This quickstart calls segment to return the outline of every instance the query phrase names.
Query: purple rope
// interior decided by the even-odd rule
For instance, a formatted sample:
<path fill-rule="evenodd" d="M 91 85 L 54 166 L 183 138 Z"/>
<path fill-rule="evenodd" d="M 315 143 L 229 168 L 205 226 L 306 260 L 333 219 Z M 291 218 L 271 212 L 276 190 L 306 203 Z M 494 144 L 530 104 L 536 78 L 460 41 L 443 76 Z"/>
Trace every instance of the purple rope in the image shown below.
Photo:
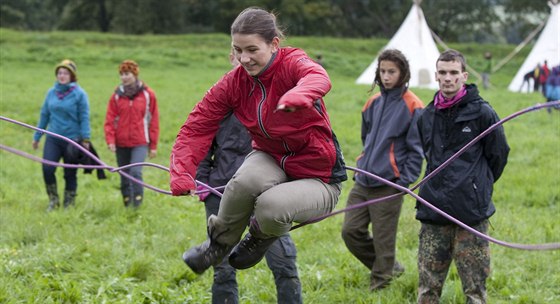
<path fill-rule="evenodd" d="M 119 167 L 113 167 L 106 164 L 82 146 L 70 139 L 55 133 L 33 126 L 0 115 L 0 119 L 5 121 L 31 129 L 42 132 L 65 141 L 74 146 L 101 165 L 85 165 L 60 163 L 46 160 L 16 149 L 0 144 L 0 148 L 7 151 L 34 161 L 53 166 L 67 168 L 101 169 L 105 169 L 111 172 L 116 172 L 122 175 L 136 183 L 141 185 L 147 188 L 163 194 L 171 195 L 171 191 L 164 190 L 148 184 L 142 181 L 137 179 L 122 170 L 137 166 L 150 166 L 169 172 L 169 168 L 158 164 L 143 162 L 131 164 Z M 218 188 L 213 188 L 201 182 L 195 181 L 199 184 L 208 189 L 196 192 L 196 194 L 209 191 L 221 197 L 221 193 Z"/>
<path fill-rule="evenodd" d="M 418 188 L 442 170 L 461 155 L 469 148 L 499 126 L 510 120 L 511 120 L 521 115 L 547 107 L 560 106 L 560 100 L 543 104 L 538 104 L 514 113 L 497 122 L 491 126 L 458 151 L 428 175 L 426 176 L 412 188 L 409 190 L 413 191 Z M 309 220 L 292 227 L 292 230 L 299 228 L 308 224 L 315 223 L 334 215 L 346 212 L 352 210 L 362 208 L 366 206 L 386 201 L 403 195 L 406 193 L 402 192 L 388 196 L 377 198 L 353 205 L 349 207 L 332 212 Z M 348 167 L 346 169 L 352 169 Z"/>
<path fill-rule="evenodd" d="M 526 244 L 510 243 L 493 238 L 474 229 L 442 211 L 413 192 L 409 189 L 365 171 L 360 169 L 346 166 L 346 168 L 369 176 L 385 184 L 403 192 L 407 193 L 412 196 L 420 202 L 428 207 L 464 229 L 488 241 L 495 243 L 499 245 L 516 249 L 531 250 L 547 250 L 560 249 L 560 243 L 530 244 Z"/>
<path fill-rule="evenodd" d="M 469 148 L 479 141 L 488 134 L 500 126 L 509 121 L 517 117 L 532 111 L 540 110 L 541 109 L 551 107 L 560 106 L 560 101 L 555 101 L 553 102 L 548 102 L 544 104 L 538 104 L 519 111 L 512 114 L 497 122 L 484 131 L 472 140 L 437 168 L 428 175 L 422 180 L 414 187 L 411 189 L 413 190 L 419 187 L 430 179 L 436 174 L 445 168 L 451 162 L 455 160 Z"/>
<path fill-rule="evenodd" d="M 116 168 L 108 168 L 109 171 L 114 172 L 130 168 L 138 166 L 148 166 L 158 168 L 165 171 L 169 172 L 169 170 L 167 167 L 157 164 L 145 162 L 137 162 L 139 163 L 134 163 L 126 165 Z"/>
<path fill-rule="evenodd" d="M 31 129 L 45 133 L 49 135 L 63 140 L 74 146 L 84 153 L 89 157 L 101 165 L 84 165 L 66 164 L 51 162 L 14 149 L 8 148 L 3 145 L 0 148 L 21 156 L 23 156 L 36 161 L 54 166 L 68 168 L 77 168 L 100 169 L 106 169 L 112 172 L 117 172 L 136 183 L 154 191 L 165 194 L 171 194 L 171 192 L 147 184 L 142 181 L 137 179 L 123 171 L 121 168 L 115 168 L 110 166 L 103 162 L 89 151 L 79 144 L 70 139 L 55 133 L 20 122 L 0 115 L 0 119 L 18 125 Z"/>
<path fill-rule="evenodd" d="M 532 250 L 543 250 L 560 249 L 560 243 L 553 243 L 534 245 L 527 245 L 503 242 L 490 237 L 475 230 L 440 210 L 412 192 L 419 187 L 424 184 L 436 174 L 442 170 L 461 155 L 469 148 L 488 134 L 504 123 L 526 113 L 549 107 L 559 107 L 560 101 L 554 101 L 543 104 L 539 104 L 527 108 L 512 114 L 494 124 L 476 137 L 423 179 L 411 189 L 406 188 L 368 172 L 357 168 L 346 166 L 347 169 L 366 174 L 371 177 L 396 189 L 402 192 L 387 196 L 370 200 L 317 217 L 301 223 L 292 227 L 291 230 L 297 229 L 309 224 L 318 222 L 331 216 L 385 201 L 401 196 L 407 193 L 416 198 L 419 202 L 424 204 L 435 211 L 469 231 L 487 240 L 503 246 L 519 249 Z"/>
<path fill-rule="evenodd" d="M 66 168 L 73 168 L 80 169 L 78 168 L 91 169 L 112 169 L 112 167 L 107 167 L 99 165 L 89 165 L 69 164 L 65 164 L 61 165 L 60 163 L 47 160 L 44 159 L 13 148 L 0 144 L 0 149 L 5 150 L 12 153 L 17 155 L 22 156 L 31 160 L 42 163 L 52 166 L 62 166 Z"/>
<path fill-rule="evenodd" d="M 207 189 L 204 190 L 196 191 L 195 194 L 200 194 L 210 192 L 216 195 L 221 198 L 223 193 L 218 190 L 226 188 L 224 187 L 226 186 L 222 186 L 214 188 L 200 181 L 196 180 L 196 182 L 197 184 L 202 186 Z"/>
<path fill-rule="evenodd" d="M 481 233 L 449 215 L 439 209 L 412 192 L 426 182 L 456 159 L 473 145 L 495 129 L 506 122 L 526 113 L 549 107 L 556 107 L 560 106 L 560 100 L 532 106 L 512 114 L 494 124 L 476 137 L 418 183 L 414 187 L 409 189 L 360 169 L 346 166 L 346 169 L 365 174 L 402 192 L 367 201 L 314 218 L 292 227 L 291 231 L 309 224 L 318 222 L 329 217 L 352 210 L 389 200 L 406 194 L 410 195 L 436 212 L 468 231 L 484 239 L 502 246 L 518 249 L 531 250 L 545 250 L 560 249 L 560 243 L 551 243 L 532 245 L 512 243 L 501 241 Z M 75 146 L 91 158 L 97 161 L 100 165 L 84 165 L 62 164 L 42 159 L 24 152 L 0 144 L 0 149 L 28 158 L 32 160 L 55 166 L 74 168 L 106 169 L 112 172 L 116 172 L 147 188 L 151 189 L 157 192 L 170 195 L 170 191 L 160 189 L 145 183 L 131 176 L 121 170 L 136 166 L 150 166 L 169 171 L 168 168 L 157 164 L 142 162 L 115 168 L 106 164 L 82 146 L 67 138 L 56 134 L 0 115 L 0 119 L 22 126 L 39 131 L 64 140 Z M 198 191 L 195 194 L 211 192 L 221 197 L 222 193 L 219 191 L 225 187 L 218 187 L 214 188 L 197 180 L 196 183 L 207 189 Z"/>

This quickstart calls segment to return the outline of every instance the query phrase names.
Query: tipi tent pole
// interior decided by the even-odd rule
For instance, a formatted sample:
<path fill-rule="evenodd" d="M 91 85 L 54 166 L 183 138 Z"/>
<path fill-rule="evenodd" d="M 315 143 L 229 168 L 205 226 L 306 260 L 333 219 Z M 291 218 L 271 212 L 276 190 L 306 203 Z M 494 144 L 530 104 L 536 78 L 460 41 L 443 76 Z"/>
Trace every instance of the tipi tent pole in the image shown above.
<path fill-rule="evenodd" d="M 503 59 L 492 69 L 492 73 L 496 72 L 508 62 L 524 47 L 541 31 L 545 24 L 544 20 L 543 22 L 541 22 L 537 28 L 533 31 L 507 56 Z"/>

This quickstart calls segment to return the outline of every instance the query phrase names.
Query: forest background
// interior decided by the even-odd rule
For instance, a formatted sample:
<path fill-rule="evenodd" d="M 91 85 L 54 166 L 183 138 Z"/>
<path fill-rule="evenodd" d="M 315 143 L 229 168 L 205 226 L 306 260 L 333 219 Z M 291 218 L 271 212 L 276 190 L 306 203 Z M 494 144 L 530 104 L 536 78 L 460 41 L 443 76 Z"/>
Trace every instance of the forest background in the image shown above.
<path fill-rule="evenodd" d="M 381 1 L 377 0 L 165 0 L 131 0 L 127 1 L 109 0 L 2 0 L 0 7 L 0 27 L 16 29 L 40 31 L 63 30 L 78 30 L 108 32 L 128 34 L 173 34 L 218 32 L 228 33 L 231 22 L 242 9 L 253 5 L 277 12 L 288 35 L 309 36 L 324 36 L 354 38 L 391 38 L 410 9 L 412 0 Z M 547 0 L 422 0 L 421 6 L 431 29 L 446 42 L 480 42 L 519 43 L 549 15 Z"/>

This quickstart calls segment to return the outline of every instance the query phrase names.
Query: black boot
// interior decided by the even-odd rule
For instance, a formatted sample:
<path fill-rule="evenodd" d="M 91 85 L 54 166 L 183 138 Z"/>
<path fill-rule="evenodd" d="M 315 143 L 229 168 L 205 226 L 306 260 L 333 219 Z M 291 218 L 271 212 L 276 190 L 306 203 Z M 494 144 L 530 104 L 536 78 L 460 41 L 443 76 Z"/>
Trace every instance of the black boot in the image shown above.
<path fill-rule="evenodd" d="M 232 245 L 222 244 L 217 241 L 217 236 L 208 228 L 208 239 L 203 243 L 190 249 L 184 253 L 182 257 L 185 263 L 197 274 L 201 274 L 211 266 L 215 266 L 222 262 L 225 256 L 229 254 L 233 246 Z"/>
<path fill-rule="evenodd" d="M 57 186 L 55 182 L 54 184 L 50 184 L 46 185 L 46 189 L 49 199 L 49 207 L 48 205 L 47 211 L 52 211 L 57 208 L 59 207 L 59 198 L 57 190 Z"/>
<path fill-rule="evenodd" d="M 139 194 L 134 196 L 133 206 L 136 208 L 137 208 L 142 204 L 143 196 Z"/>
<path fill-rule="evenodd" d="M 245 236 L 234 248 L 229 256 L 229 264 L 236 269 L 246 269 L 252 267 L 261 261 L 268 249 L 279 237 L 264 238 L 255 236 L 255 235 L 259 235 L 258 230 L 251 226 L 248 233 Z"/>
<path fill-rule="evenodd" d="M 65 190 L 64 195 L 64 208 L 66 208 L 75 204 L 75 201 L 76 191 L 70 190 Z"/>
<path fill-rule="evenodd" d="M 211 266 L 215 266 L 222 262 L 224 258 L 231 250 L 232 246 L 221 244 L 216 241 L 210 238 L 200 245 L 194 247 L 185 252 L 182 257 L 185 263 L 197 274 L 201 274 Z"/>

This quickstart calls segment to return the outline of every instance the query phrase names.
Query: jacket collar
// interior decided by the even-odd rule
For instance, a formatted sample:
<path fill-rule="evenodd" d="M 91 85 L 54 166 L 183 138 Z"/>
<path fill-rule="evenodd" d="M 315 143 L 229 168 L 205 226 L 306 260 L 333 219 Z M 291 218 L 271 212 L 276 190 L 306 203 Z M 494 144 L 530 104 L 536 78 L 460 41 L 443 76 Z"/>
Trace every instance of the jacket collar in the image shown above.
<path fill-rule="evenodd" d="M 145 86 L 145 85 L 142 80 L 137 80 L 136 84 L 137 88 L 136 92 L 134 95 L 134 96 L 143 90 L 144 90 Z M 115 93 L 116 93 L 120 96 L 125 96 L 125 87 L 121 84 L 116 88 Z"/>
<path fill-rule="evenodd" d="M 458 121 L 472 119 L 476 117 L 481 114 L 480 111 L 481 105 L 486 102 L 482 98 L 479 94 L 478 90 L 475 84 L 466 85 L 467 90 L 467 94 L 462 98 L 462 100 L 455 105 L 449 108 L 441 110 L 436 110 L 433 99 L 432 101 L 425 110 L 426 111 L 434 113 L 455 113 L 458 115 L 455 120 Z"/>
<path fill-rule="evenodd" d="M 396 97 L 400 98 L 406 92 L 407 88 L 406 86 L 393 88 L 391 89 L 385 89 L 384 87 L 380 86 L 380 90 L 382 95 L 386 98 L 392 98 Z"/>
<path fill-rule="evenodd" d="M 259 78 L 271 73 L 266 73 L 271 70 L 273 69 L 269 68 L 275 63 L 275 59 L 279 56 L 277 56 L 281 49 L 277 49 L 279 50 L 272 54 L 272 56 L 266 65 L 262 70 L 261 72 L 254 76 L 252 77 L 257 78 Z"/>
<path fill-rule="evenodd" d="M 452 107 L 450 108 L 461 108 L 467 105 L 473 101 L 476 101 L 482 99 L 479 95 L 479 92 L 475 84 L 467 84 L 466 87 L 467 92 L 465 96 L 458 103 Z M 434 108 L 435 110 L 434 103 L 435 97 L 438 93 L 440 91 L 437 91 L 434 95 L 434 97 L 431 102 L 429 106 Z M 447 109 L 445 109 L 441 111 L 445 111 Z"/>

